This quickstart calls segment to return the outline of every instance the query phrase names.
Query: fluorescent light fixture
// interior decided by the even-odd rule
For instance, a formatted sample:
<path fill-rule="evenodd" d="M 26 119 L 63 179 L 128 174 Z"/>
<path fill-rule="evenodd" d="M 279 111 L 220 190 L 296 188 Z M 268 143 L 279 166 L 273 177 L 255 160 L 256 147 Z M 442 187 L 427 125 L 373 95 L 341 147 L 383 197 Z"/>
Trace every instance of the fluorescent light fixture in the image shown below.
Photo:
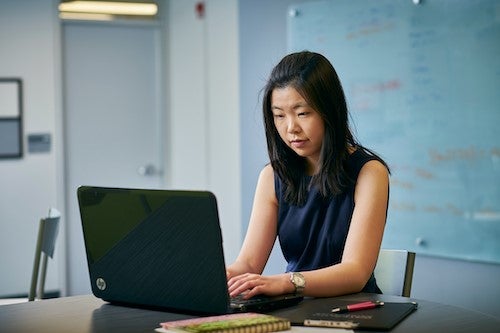
<path fill-rule="evenodd" d="M 104 14 L 84 13 L 62 12 L 59 13 L 59 18 L 65 20 L 81 20 L 90 21 L 88 20 L 97 21 L 110 21 L 114 20 L 114 16 L 109 14 Z"/>
<path fill-rule="evenodd" d="M 99 14 L 122 15 L 147 16 L 153 16 L 157 14 L 158 8 L 156 3 L 123 2 L 101 1 L 69 1 L 60 3 L 59 8 L 59 12 L 84 13 Z"/>

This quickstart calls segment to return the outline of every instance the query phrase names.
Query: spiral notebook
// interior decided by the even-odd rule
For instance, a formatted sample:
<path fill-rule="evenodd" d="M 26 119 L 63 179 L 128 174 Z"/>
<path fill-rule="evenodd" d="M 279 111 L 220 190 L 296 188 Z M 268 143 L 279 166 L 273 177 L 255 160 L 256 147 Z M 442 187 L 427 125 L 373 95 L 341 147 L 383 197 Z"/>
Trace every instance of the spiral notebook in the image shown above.
<path fill-rule="evenodd" d="M 176 331 L 194 333 L 257 333 L 264 333 L 291 330 L 291 324 L 289 320 L 284 318 L 264 314 L 254 313 L 241 313 L 237 314 L 230 314 L 224 315 L 181 320 L 164 322 L 155 331 L 162 333 Z"/>

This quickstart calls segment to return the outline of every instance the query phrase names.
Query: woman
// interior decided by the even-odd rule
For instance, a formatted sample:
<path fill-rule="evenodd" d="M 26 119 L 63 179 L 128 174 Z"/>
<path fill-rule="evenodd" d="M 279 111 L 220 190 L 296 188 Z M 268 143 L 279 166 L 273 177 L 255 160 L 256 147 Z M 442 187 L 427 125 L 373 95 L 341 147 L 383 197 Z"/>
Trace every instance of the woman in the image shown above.
<path fill-rule="evenodd" d="M 373 274 L 383 235 L 386 219 L 389 191 L 389 171 L 385 163 L 376 155 L 356 142 L 349 128 L 347 107 L 343 90 L 335 70 L 329 61 L 320 54 L 305 51 L 285 56 L 272 71 L 264 92 L 263 113 L 270 163 L 263 168 L 258 179 L 248 231 L 240 253 L 235 262 L 227 267 L 228 285 L 231 296 L 243 294 L 246 299 L 259 294 L 275 295 L 296 292 L 305 296 L 328 297 L 363 291 L 380 293 Z M 268 276 L 261 275 L 274 244 L 277 236 L 285 258 L 288 262 L 287 273 Z"/>

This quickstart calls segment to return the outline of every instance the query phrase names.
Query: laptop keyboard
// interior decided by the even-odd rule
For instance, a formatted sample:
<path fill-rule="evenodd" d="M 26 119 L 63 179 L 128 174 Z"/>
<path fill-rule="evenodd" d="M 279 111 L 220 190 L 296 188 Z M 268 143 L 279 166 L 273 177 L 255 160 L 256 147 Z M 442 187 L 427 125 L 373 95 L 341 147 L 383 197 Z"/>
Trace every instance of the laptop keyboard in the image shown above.
<path fill-rule="evenodd" d="M 284 295 L 274 296 L 258 295 L 253 297 L 249 299 L 244 299 L 242 294 L 231 298 L 230 299 L 230 306 L 233 310 L 242 311 L 254 311 L 259 312 L 272 310 L 290 306 L 299 303 L 303 298 L 295 295 Z"/>
<path fill-rule="evenodd" d="M 258 295 L 253 297 L 249 299 L 244 299 L 244 295 L 240 294 L 241 295 L 235 296 L 230 298 L 230 302 L 232 305 L 235 304 L 255 304 L 264 302 L 269 301 L 270 297 L 262 295 Z"/>

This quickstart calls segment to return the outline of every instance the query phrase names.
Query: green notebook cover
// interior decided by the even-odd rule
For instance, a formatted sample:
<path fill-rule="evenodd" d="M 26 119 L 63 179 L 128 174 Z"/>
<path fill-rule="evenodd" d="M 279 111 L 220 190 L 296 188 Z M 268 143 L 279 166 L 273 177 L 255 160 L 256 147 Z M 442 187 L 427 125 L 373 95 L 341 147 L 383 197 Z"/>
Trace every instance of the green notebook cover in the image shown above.
<path fill-rule="evenodd" d="M 290 321 L 286 319 L 269 315 L 254 313 L 240 313 L 238 314 L 232 314 L 197 318 L 177 321 L 173 321 L 161 323 L 161 327 L 165 330 L 172 331 L 179 331 L 193 333 L 220 333 L 224 332 L 239 333 L 262 333 L 289 330 L 291 325 Z"/>

